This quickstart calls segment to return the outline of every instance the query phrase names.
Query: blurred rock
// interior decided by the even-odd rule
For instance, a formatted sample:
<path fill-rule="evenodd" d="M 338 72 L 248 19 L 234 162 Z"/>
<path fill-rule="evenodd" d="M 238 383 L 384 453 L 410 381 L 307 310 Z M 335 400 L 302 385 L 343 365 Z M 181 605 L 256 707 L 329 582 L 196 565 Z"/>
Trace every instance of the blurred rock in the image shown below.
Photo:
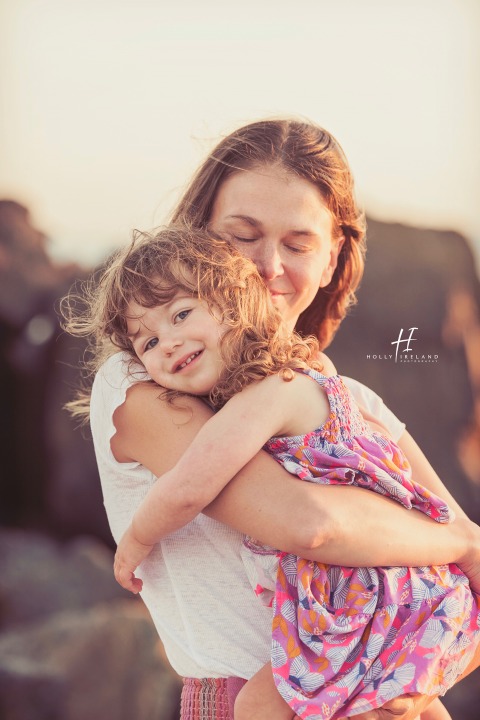
<path fill-rule="evenodd" d="M 178 717 L 179 680 L 166 663 L 156 630 L 141 601 L 122 590 L 112 576 L 113 551 L 103 543 L 112 543 L 103 505 L 90 432 L 77 430 L 63 408 L 78 384 L 79 367 L 85 344 L 62 334 L 55 306 L 74 280 L 86 275 L 79 267 L 55 264 L 48 255 L 45 235 L 33 226 L 27 209 L 12 201 L 0 201 L 0 453 L 3 459 L 0 471 L 0 634 L 0 720 L 148 720 L 169 720 Z"/>
<path fill-rule="evenodd" d="M 56 359 L 52 366 L 49 378 L 44 409 L 45 435 L 45 447 L 49 468 L 44 500 L 49 530 L 64 538 L 70 538 L 80 534 L 88 534 L 98 537 L 113 548 L 113 542 L 106 518 L 91 434 L 89 426 L 79 427 L 63 407 L 72 399 L 79 386 L 80 366 L 85 348 L 85 341 L 62 333 L 57 338 L 55 345 Z"/>
<path fill-rule="evenodd" d="M 150 617 L 140 600 L 121 589 L 114 580 L 112 566 L 113 552 L 95 539 L 82 537 L 63 545 L 41 534 L 16 530 L 0 530 L 0 719 L 10 720 L 82 720 L 86 718 L 108 720 L 169 720 L 178 717 L 177 711 L 180 683 L 164 658 L 163 650 Z"/>
<path fill-rule="evenodd" d="M 4 658 L 0 656 L 0 717 L 4 720 L 63 720 L 63 709 L 65 702 L 66 689 L 64 679 L 59 674 L 43 668 L 38 662 L 31 662 L 26 657 L 14 658 Z"/>
<path fill-rule="evenodd" d="M 5 720 L 97 720 L 175 720 L 178 716 L 179 681 L 164 665 L 151 623 L 140 603 L 118 600 L 105 605 L 100 605 L 87 610 L 56 613 L 45 620 L 20 628 L 12 629 L 0 638 L 0 716 Z"/>
<path fill-rule="evenodd" d="M 465 238 L 456 233 L 422 229 L 370 220 L 368 224 L 368 251 L 365 274 L 358 296 L 358 304 L 344 321 L 328 352 L 340 372 L 358 379 L 376 391 L 406 425 L 446 485 L 475 522 L 480 522 L 480 445 L 474 443 L 480 432 L 480 356 L 474 349 L 480 346 L 480 285 L 471 248 Z M 401 329 L 408 338 L 409 328 L 415 328 L 412 354 L 439 356 L 436 362 L 395 362 L 395 346 L 391 344 L 397 340 Z"/>
<path fill-rule="evenodd" d="M 113 576 L 113 553 L 99 542 L 91 538 L 80 537 L 63 545 L 42 534 L 17 530 L 0 530 L 0 627 L 4 628 L 45 617 L 56 612 L 71 609 L 86 609 L 103 602 L 131 596 L 116 583 Z"/>
<path fill-rule="evenodd" d="M 342 374 L 358 379 L 377 392 L 389 407 L 403 421 L 453 495 L 473 520 L 480 522 L 480 314 L 480 287 L 472 251 L 466 239 L 456 233 L 422 229 L 370 220 L 368 224 L 368 252 L 365 273 L 358 296 L 358 304 L 344 321 L 327 353 Z M 480 669 L 449 691 L 443 700 L 455 720 L 478 720 Z M 413 327 L 417 328 L 411 354 L 439 356 L 436 362 L 401 363 L 385 358 L 395 354 L 394 342 L 403 328 L 405 338 Z"/>
<path fill-rule="evenodd" d="M 100 488 L 92 444 L 88 436 L 83 436 L 63 409 L 63 405 L 72 398 L 73 389 L 78 385 L 79 365 L 85 344 L 67 337 L 61 330 L 56 308 L 59 298 L 67 292 L 74 281 L 86 277 L 86 271 L 75 265 L 55 263 L 49 256 L 47 238 L 32 222 L 27 208 L 13 201 L 0 200 L 0 398 L 0 453 L 2 457 L 0 489 L 0 524 L 48 530 L 66 538 L 85 533 L 93 534 L 107 542 L 112 542 L 102 505 Z"/>

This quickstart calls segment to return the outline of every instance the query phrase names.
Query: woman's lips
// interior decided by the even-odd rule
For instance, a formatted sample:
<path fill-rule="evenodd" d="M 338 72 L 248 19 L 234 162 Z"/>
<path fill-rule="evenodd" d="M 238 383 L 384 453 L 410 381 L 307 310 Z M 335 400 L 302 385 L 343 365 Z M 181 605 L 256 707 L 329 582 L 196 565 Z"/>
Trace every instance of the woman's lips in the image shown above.
<path fill-rule="evenodd" d="M 269 290 L 272 300 L 273 301 L 275 301 L 286 296 L 288 294 L 276 291 Z"/>

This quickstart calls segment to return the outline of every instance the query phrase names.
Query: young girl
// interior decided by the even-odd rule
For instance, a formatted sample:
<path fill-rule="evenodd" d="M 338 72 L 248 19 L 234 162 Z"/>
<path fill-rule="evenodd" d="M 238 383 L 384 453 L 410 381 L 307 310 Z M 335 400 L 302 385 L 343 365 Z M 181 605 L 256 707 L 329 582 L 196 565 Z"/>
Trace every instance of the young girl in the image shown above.
<path fill-rule="evenodd" d="M 263 445 L 287 470 L 301 478 L 322 484 L 351 484 L 370 488 L 443 523 L 452 518 L 449 509 L 440 499 L 412 481 L 407 461 L 392 440 L 366 424 L 331 363 L 323 356 L 320 363 L 316 341 L 304 341 L 285 330 L 255 266 L 222 241 L 194 230 L 173 228 L 138 243 L 117 258 L 103 276 L 93 312 L 100 335 L 131 354 L 131 371 L 157 383 L 181 409 L 183 393 L 204 397 L 218 412 L 202 429 L 176 466 L 158 480 L 138 509 L 116 552 L 115 571 L 118 582 L 137 593 L 143 584 L 133 573 L 158 540 L 184 525 L 211 502 L 234 475 Z M 245 559 L 258 595 L 273 602 L 272 663 L 276 694 L 269 665 L 246 684 L 238 699 L 239 717 L 292 717 L 292 711 L 304 718 L 334 718 L 359 714 L 406 693 L 443 694 L 459 678 L 473 657 L 479 638 L 479 598 L 471 592 L 466 577 L 454 566 L 374 569 L 334 567 L 306 561 L 245 538 Z"/>

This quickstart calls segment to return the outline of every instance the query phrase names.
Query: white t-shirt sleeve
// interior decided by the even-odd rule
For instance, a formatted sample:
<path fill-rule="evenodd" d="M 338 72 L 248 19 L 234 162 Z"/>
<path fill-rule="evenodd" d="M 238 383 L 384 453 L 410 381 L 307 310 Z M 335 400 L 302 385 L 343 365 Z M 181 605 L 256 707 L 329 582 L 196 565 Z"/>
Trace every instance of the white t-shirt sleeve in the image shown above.
<path fill-rule="evenodd" d="M 366 409 L 386 427 L 394 441 L 398 442 L 400 438 L 405 430 L 405 426 L 384 403 L 381 397 L 365 385 L 358 381 L 348 377 L 342 377 L 345 383 L 352 393 L 357 403 Z"/>

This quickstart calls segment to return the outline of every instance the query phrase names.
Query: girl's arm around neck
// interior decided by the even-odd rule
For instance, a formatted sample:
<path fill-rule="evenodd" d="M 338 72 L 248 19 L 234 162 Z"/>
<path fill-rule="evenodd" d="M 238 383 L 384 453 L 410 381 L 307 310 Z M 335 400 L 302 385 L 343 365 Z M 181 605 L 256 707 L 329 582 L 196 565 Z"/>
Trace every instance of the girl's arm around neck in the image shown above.
<path fill-rule="evenodd" d="M 290 424 L 295 412 L 291 383 L 284 382 L 277 374 L 247 387 L 233 398 L 201 427 L 173 468 L 162 475 L 153 486 L 135 514 L 132 524 L 135 537 L 143 544 L 151 545 L 189 522 L 206 507 L 245 464 L 258 453 L 264 444 L 271 436 L 279 433 Z"/>

